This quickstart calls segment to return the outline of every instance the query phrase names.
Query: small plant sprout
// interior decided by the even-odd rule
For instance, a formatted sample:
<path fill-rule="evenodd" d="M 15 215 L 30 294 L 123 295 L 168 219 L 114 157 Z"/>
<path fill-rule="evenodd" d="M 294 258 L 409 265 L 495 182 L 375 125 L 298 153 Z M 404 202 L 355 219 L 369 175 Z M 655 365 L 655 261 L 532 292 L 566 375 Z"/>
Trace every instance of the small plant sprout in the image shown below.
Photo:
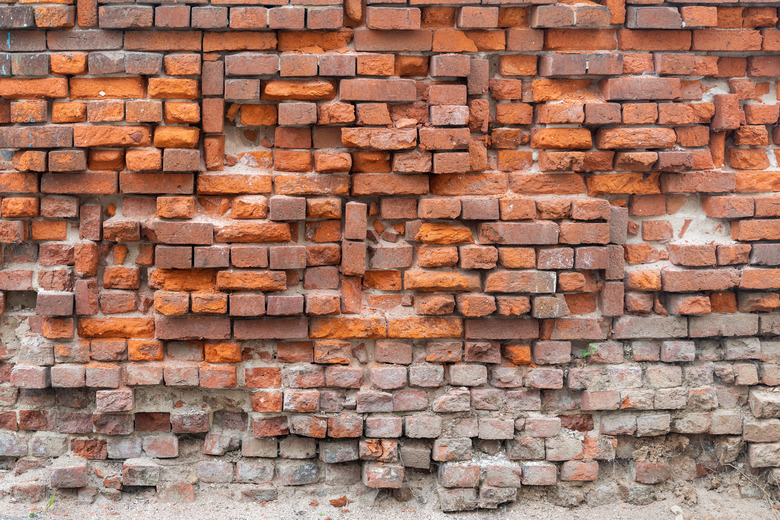
<path fill-rule="evenodd" d="M 589 344 L 587 348 L 583 349 L 581 352 L 583 358 L 586 358 L 591 355 L 597 351 L 597 347 L 593 344 Z"/>
<path fill-rule="evenodd" d="M 42 513 L 46 513 L 48 510 L 53 504 L 55 500 L 55 496 L 51 495 Z M 30 512 L 28 516 L 30 517 L 28 518 L 36 518 L 38 515 L 34 512 Z"/>

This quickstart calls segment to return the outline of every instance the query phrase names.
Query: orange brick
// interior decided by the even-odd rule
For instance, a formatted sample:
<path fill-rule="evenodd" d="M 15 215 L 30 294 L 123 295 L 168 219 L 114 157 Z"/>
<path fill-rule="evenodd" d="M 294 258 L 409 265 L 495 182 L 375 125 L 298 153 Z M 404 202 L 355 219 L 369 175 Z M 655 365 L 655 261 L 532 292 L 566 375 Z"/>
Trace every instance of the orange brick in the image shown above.
<path fill-rule="evenodd" d="M 63 221 L 32 221 L 31 236 L 32 240 L 65 240 L 67 237 L 67 222 Z"/>
<path fill-rule="evenodd" d="M 235 363 L 241 361 L 241 348 L 239 343 L 228 342 L 218 343 L 207 342 L 205 345 L 205 358 L 208 363 Z"/>
<path fill-rule="evenodd" d="M 179 99 L 196 99 L 199 95 L 199 81 L 192 79 L 166 78 L 149 78 L 149 98 Z M 144 97 L 142 96 L 132 96 L 135 97 Z"/>
<path fill-rule="evenodd" d="M 140 98 L 145 97 L 145 82 L 143 77 L 131 77 L 129 78 L 70 78 L 70 95 L 71 99 L 117 99 Z"/>
<path fill-rule="evenodd" d="M 67 53 L 56 53 L 50 54 L 50 64 L 51 72 L 55 74 L 61 74 L 78 75 L 85 74 L 87 70 L 87 58 L 88 54 L 84 52 L 69 52 Z"/>
<path fill-rule="evenodd" d="M 199 129 L 191 127 L 164 126 L 160 126 L 155 129 L 154 136 L 154 146 L 160 148 L 193 148 L 198 145 Z"/>

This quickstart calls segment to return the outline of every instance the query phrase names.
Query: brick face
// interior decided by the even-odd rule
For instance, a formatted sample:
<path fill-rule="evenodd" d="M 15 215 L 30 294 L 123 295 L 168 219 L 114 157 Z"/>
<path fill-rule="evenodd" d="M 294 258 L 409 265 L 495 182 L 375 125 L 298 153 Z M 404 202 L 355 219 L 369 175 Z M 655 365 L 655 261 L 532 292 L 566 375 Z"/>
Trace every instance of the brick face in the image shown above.
<path fill-rule="evenodd" d="M 726 458 L 744 431 L 744 459 L 754 468 L 778 468 L 780 400 L 769 388 L 780 385 L 780 245 L 779 105 L 770 90 L 780 74 L 777 5 L 721 6 L 719 2 L 634 2 L 509 4 L 502 1 L 415 2 L 297 1 L 186 1 L 152 6 L 88 0 L 55 7 L 11 0 L 0 4 L 0 311 L 24 333 L 5 339 L 0 352 L 0 457 L 51 467 L 46 485 L 57 488 L 93 486 L 96 459 L 126 460 L 121 476 L 108 478 L 97 487 L 144 486 L 193 491 L 176 472 L 163 472 L 151 459 L 178 458 L 181 437 L 189 471 L 205 482 L 263 484 L 278 473 L 274 487 L 348 482 L 374 488 L 401 488 L 406 468 L 435 469 L 442 510 L 492 508 L 515 498 L 517 487 L 613 479 L 598 463 L 636 453 L 648 436 L 706 434 Z M 707 463 L 669 456 L 630 462 L 625 477 L 645 486 L 664 482 L 690 461 L 690 477 L 708 471 Z M 624 436 L 635 436 L 632 450 L 617 443 Z"/>

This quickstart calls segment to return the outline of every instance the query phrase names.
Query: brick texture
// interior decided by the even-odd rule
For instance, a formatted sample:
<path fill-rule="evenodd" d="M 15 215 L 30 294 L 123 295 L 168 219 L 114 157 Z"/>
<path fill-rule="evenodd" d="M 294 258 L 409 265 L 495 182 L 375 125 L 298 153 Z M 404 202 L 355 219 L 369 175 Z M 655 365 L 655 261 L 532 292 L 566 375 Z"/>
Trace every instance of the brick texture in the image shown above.
<path fill-rule="evenodd" d="M 168 5 L 71 0 L 49 5 L 11 0 L 0 3 L 0 307 L 5 332 L 0 353 L 0 451 L 5 469 L 50 466 L 48 487 L 103 489 L 156 486 L 164 498 L 193 499 L 192 474 L 204 484 L 239 483 L 245 496 L 272 500 L 288 486 L 350 484 L 393 489 L 404 487 L 410 471 L 436 469 L 439 506 L 448 511 L 498 507 L 524 486 L 588 486 L 599 478 L 599 464 L 641 452 L 642 444 L 668 434 L 708 436 L 716 454 L 647 457 L 627 463 L 635 486 L 619 492 L 643 500 L 642 486 L 705 475 L 738 460 L 780 482 L 780 396 L 771 387 L 780 385 L 780 137 L 777 84 L 780 73 L 778 6 L 759 0 L 726 6 L 714 1 L 578 3 L 420 0 L 380 3 L 350 0 L 186 1 Z M 157 459 L 177 459 L 180 437 L 188 442 L 182 471 L 162 471 Z M 103 481 L 103 458 L 123 466 Z"/>

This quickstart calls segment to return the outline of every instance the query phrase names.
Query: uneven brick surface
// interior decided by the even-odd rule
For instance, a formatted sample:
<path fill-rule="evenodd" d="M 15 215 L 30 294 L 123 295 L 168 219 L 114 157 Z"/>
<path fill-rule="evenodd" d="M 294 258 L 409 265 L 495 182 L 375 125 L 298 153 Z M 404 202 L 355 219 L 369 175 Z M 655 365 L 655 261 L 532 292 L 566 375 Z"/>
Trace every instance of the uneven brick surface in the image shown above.
<path fill-rule="evenodd" d="M 191 500 L 193 477 L 208 485 L 238 485 L 246 499 L 271 500 L 287 486 L 359 483 L 372 488 L 401 488 L 408 472 L 437 470 L 440 506 L 448 511 L 490 507 L 513 500 L 517 488 L 598 480 L 600 462 L 634 457 L 635 450 L 663 435 L 706 435 L 718 456 L 633 460 L 631 473 L 640 485 L 701 476 L 739 458 L 757 471 L 780 472 L 780 398 L 771 388 L 780 384 L 780 203 L 778 77 L 780 73 L 778 7 L 770 2 L 587 2 L 435 1 L 277 0 L 115 4 L 89 0 L 0 3 L 0 303 L 0 456 L 17 470 L 50 466 L 50 487 L 107 490 L 156 485 L 164 499 Z M 165 460 L 179 458 L 181 471 L 166 470 Z"/>

